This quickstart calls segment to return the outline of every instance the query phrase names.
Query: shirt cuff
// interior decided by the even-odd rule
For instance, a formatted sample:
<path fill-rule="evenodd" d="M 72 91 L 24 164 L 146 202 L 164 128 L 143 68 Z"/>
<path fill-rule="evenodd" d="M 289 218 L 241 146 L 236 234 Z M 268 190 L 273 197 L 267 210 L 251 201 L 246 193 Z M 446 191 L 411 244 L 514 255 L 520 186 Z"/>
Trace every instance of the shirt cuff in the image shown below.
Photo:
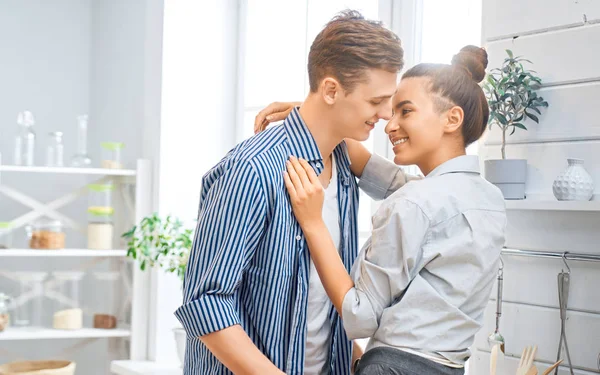
<path fill-rule="evenodd" d="M 183 326 L 189 338 L 197 338 L 229 327 L 240 323 L 240 318 L 233 306 L 233 300 L 231 296 L 215 295 L 205 295 L 200 298 L 189 302 L 181 306 L 175 311 L 175 315 Z"/>
<path fill-rule="evenodd" d="M 372 198 L 376 200 L 381 200 L 387 197 L 391 187 L 400 172 L 403 184 L 406 180 L 404 174 L 400 167 L 396 165 L 392 162 L 376 154 L 372 154 L 372 155 L 367 163 L 359 180 L 359 187 Z"/>
<path fill-rule="evenodd" d="M 344 327 L 349 340 L 372 337 L 378 329 L 378 322 L 375 314 L 366 294 L 355 288 L 351 288 L 345 296 L 342 305 L 342 318 Z"/>

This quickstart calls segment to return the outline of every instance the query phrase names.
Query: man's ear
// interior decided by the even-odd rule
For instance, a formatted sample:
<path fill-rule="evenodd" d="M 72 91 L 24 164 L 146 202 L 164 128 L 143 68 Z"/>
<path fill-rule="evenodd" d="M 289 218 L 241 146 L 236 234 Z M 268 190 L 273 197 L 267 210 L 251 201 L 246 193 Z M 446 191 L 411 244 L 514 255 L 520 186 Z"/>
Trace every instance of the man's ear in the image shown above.
<path fill-rule="evenodd" d="M 327 104 L 332 105 L 336 102 L 342 93 L 342 89 L 340 84 L 335 78 L 331 77 L 325 77 L 321 83 L 320 88 L 321 94 L 324 100 Z"/>
<path fill-rule="evenodd" d="M 448 110 L 446 115 L 447 117 L 447 122 L 443 130 L 447 133 L 453 133 L 460 129 L 461 125 L 463 124 L 464 116 L 464 112 L 462 108 L 458 106 L 454 106 Z"/>

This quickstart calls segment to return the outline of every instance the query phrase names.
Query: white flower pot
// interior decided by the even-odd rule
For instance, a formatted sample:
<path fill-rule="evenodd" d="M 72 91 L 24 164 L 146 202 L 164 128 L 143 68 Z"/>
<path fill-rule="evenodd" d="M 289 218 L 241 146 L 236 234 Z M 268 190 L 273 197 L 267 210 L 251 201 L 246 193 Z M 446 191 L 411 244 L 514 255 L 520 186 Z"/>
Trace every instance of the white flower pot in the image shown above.
<path fill-rule="evenodd" d="M 180 327 L 181 328 L 174 328 L 173 330 L 175 338 L 178 355 L 181 364 L 183 365 L 185 357 L 185 351 L 186 343 L 187 339 L 185 330 L 184 329 Z"/>
<path fill-rule="evenodd" d="M 525 186 L 527 174 L 527 160 L 523 159 L 501 159 L 497 160 L 484 160 L 484 175 L 486 180 L 487 180 L 499 188 L 502 192 L 505 199 L 512 200 L 525 199 Z"/>
<path fill-rule="evenodd" d="M 592 178 L 583 166 L 584 161 L 580 159 L 567 159 L 568 166 L 562 173 L 558 175 L 553 184 L 553 193 L 558 200 L 565 201 L 588 201 L 592 198 L 594 191 L 594 183 Z"/>

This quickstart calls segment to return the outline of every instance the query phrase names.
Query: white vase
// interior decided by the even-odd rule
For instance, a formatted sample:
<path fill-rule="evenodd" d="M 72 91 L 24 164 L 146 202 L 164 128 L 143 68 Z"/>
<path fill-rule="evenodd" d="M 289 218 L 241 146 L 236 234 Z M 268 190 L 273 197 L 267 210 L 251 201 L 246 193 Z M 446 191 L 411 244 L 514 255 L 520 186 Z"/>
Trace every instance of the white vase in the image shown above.
<path fill-rule="evenodd" d="M 174 328 L 173 330 L 175 338 L 177 351 L 178 352 L 178 356 L 182 365 L 183 366 L 185 355 L 186 339 L 187 341 L 185 329 L 181 328 Z"/>
<path fill-rule="evenodd" d="M 594 191 L 594 183 L 592 178 L 583 166 L 584 161 L 580 159 L 567 159 L 568 166 L 555 180 L 553 184 L 553 193 L 558 200 L 565 201 L 588 201 L 592 198 Z"/>

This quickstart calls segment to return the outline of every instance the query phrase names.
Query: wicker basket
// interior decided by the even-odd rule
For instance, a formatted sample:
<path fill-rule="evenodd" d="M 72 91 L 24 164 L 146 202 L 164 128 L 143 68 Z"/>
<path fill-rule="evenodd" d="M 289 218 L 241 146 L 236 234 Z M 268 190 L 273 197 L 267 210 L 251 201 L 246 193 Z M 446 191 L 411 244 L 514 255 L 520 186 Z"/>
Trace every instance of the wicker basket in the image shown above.
<path fill-rule="evenodd" d="M 24 361 L 20 362 L 14 362 L 0 365 L 0 375 L 74 375 L 76 366 L 74 362 L 66 361 Z"/>

